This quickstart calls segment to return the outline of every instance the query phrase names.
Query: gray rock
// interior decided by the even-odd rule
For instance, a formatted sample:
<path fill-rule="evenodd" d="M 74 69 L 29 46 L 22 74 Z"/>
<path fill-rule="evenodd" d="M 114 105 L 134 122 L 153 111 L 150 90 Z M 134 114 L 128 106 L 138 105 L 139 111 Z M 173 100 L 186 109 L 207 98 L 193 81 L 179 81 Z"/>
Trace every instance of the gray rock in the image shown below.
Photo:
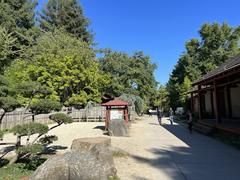
<path fill-rule="evenodd" d="M 95 137 L 91 138 L 81 138 L 73 140 L 71 147 L 71 150 L 74 151 L 80 152 L 93 150 L 97 148 L 102 149 L 100 148 L 106 149 L 104 148 L 109 148 L 111 145 L 111 140 L 110 138 L 100 137 Z"/>
<path fill-rule="evenodd" d="M 110 143 L 110 139 L 106 138 L 83 138 L 74 140 L 71 147 L 72 151 L 60 156 L 53 157 L 48 160 L 42 165 L 37 169 L 31 178 L 31 180 L 50 180 L 48 179 L 55 180 L 107 180 L 111 176 L 116 176 L 116 170 L 113 159 L 111 151 L 109 149 Z"/>
<path fill-rule="evenodd" d="M 129 125 L 123 120 L 110 120 L 109 123 L 108 132 L 109 130 L 109 135 L 112 136 L 129 136 Z"/>

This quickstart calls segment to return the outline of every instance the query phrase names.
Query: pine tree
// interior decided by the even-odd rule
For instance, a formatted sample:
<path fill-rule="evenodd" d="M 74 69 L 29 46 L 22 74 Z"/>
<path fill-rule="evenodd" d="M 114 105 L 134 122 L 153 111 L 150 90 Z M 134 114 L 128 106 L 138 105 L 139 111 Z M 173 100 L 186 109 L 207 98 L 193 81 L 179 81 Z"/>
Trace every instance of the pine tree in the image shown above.
<path fill-rule="evenodd" d="M 40 27 L 46 31 L 53 31 L 55 28 L 62 29 L 78 38 L 79 38 L 86 42 L 92 42 L 92 35 L 89 31 L 88 28 L 89 24 L 89 20 L 84 16 L 82 7 L 80 5 L 77 1 L 78 0 L 49 0 L 46 6 L 42 11 L 41 15 L 40 16 Z"/>

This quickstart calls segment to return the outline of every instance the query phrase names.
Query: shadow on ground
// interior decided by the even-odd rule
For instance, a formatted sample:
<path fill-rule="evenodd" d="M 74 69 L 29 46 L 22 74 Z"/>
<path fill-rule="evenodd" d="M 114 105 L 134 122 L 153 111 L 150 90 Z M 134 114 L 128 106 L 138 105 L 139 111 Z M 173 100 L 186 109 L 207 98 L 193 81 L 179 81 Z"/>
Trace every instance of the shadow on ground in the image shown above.
<path fill-rule="evenodd" d="M 152 153 L 154 158 L 147 158 L 143 156 L 131 156 L 140 163 L 145 163 L 153 167 L 164 171 L 172 179 L 179 179 L 184 180 L 188 179 L 195 180 L 211 180 L 215 179 L 222 180 L 238 180 L 240 176 L 239 166 L 240 164 L 240 155 L 239 151 L 231 147 L 224 144 L 204 135 L 195 132 L 192 134 L 189 133 L 186 127 L 177 124 L 171 125 L 164 124 L 162 127 L 172 134 L 169 140 L 173 142 L 171 146 L 164 148 L 156 148 L 148 149 L 148 151 Z M 176 138 L 183 143 L 173 144 L 177 141 Z M 158 124 L 152 123 L 148 123 L 151 125 L 156 125 Z"/>

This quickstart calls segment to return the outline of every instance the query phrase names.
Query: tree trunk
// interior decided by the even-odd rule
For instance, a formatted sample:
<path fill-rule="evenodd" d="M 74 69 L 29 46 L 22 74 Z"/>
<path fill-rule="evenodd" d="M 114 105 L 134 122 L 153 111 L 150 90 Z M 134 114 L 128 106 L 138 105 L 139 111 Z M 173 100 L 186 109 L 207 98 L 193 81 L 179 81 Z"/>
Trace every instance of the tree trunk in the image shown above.
<path fill-rule="evenodd" d="M 19 154 L 16 152 L 16 154 L 9 162 L 8 164 L 11 165 L 17 162 L 19 158 Z M 17 136 L 17 141 L 15 147 L 16 147 L 16 151 L 18 150 L 18 149 L 21 145 L 21 136 Z"/>
<path fill-rule="evenodd" d="M 35 120 L 35 114 L 33 114 L 32 117 L 32 122 L 36 121 Z"/>
<path fill-rule="evenodd" d="M 0 129 L 1 131 L 3 127 L 2 126 L 2 121 L 6 113 L 5 110 L 2 115 L 0 117 Z"/>

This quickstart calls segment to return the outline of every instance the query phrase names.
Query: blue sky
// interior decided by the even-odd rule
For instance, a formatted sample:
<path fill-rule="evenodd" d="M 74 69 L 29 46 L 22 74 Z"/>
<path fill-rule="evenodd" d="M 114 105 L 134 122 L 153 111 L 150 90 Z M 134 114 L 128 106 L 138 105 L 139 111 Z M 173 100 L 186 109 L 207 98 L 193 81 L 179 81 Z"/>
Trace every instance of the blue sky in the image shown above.
<path fill-rule="evenodd" d="M 83 6 L 85 16 L 91 20 L 91 27 L 90 27 L 95 34 L 95 40 L 98 44 L 98 48 L 110 48 L 114 50 L 127 52 L 131 54 L 135 51 L 144 51 L 145 54 L 150 56 L 152 61 L 158 65 L 158 68 L 155 73 L 155 76 L 158 82 L 162 84 L 166 83 L 172 70 L 178 59 L 184 51 L 184 45 L 187 40 L 198 37 L 198 31 L 202 24 L 206 22 L 212 23 L 217 22 L 221 23 L 226 22 L 235 27 L 236 26 L 240 25 L 240 16 L 239 12 L 240 2 L 239 0 L 157 0 L 80 0 L 80 4 Z M 41 7 L 48 0 L 39 0 L 39 6 Z"/>

